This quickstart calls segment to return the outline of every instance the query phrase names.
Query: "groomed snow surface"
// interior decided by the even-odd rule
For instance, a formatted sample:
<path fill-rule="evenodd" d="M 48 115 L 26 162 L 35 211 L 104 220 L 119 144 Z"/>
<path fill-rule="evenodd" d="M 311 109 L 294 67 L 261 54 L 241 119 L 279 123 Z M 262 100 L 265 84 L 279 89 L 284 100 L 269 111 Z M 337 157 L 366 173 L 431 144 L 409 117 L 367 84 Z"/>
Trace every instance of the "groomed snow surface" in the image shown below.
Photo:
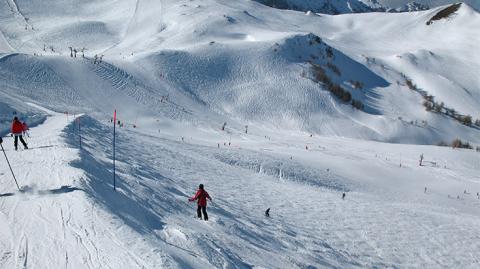
<path fill-rule="evenodd" d="M 20 186 L 18 191 L 4 156 L 0 156 L 0 268 L 426 268 L 480 268 L 480 154 L 473 150 L 434 146 L 439 142 L 460 138 L 476 146 L 480 144 L 479 128 L 466 126 L 449 117 L 424 110 L 422 96 L 406 87 L 403 74 L 419 87 L 458 112 L 480 118 L 480 56 L 475 50 L 480 42 L 480 18 L 477 11 L 464 4 L 450 17 L 429 25 L 425 23 L 444 7 L 422 12 L 397 14 L 375 13 L 332 16 L 273 9 L 252 1 L 236 0 L 90 1 L 8 0 L 0 4 L 0 133 L 4 138 L 3 147 Z M 365 105 L 364 111 L 357 110 L 335 98 L 325 87 L 312 81 L 310 61 L 323 67 L 334 82 L 342 86 Z M 8 130 L 13 113 L 29 123 L 28 150 L 15 151 Z M 187 202 L 202 182 L 214 200 L 208 205 L 209 221 L 196 219 L 196 204 Z M 116 126 L 116 192 L 113 188 L 113 109 L 122 124 Z M 88 49 L 71 59 L 69 46 Z M 363 89 L 354 89 L 352 81 L 362 81 Z M 100 63 L 94 63 L 94 55 L 104 55 Z M 270 217 L 264 216 L 265 209 L 270 208 Z"/>
<path fill-rule="evenodd" d="M 385 267 L 476 268 L 479 264 L 477 253 L 480 248 L 478 184 L 478 152 L 428 146 L 395 145 L 346 139 L 302 136 L 271 133 L 266 140 L 258 135 L 236 135 L 230 145 L 218 147 L 205 136 L 185 137 L 184 141 L 160 134 L 140 134 L 137 130 L 120 128 L 117 139 L 117 192 L 112 190 L 111 129 L 108 119 L 101 122 L 86 116 L 79 117 L 83 149 L 79 149 L 79 132 L 72 116 L 50 112 L 45 123 L 32 129 L 28 139 L 31 149 L 14 152 L 11 139 L 6 139 L 4 146 L 23 191 L 18 193 L 5 161 L 0 168 L 2 184 L 0 199 L 2 268 L 253 268 L 381 268 Z M 215 200 L 209 205 L 210 221 L 195 220 L 195 206 L 186 201 L 201 181 Z M 418 166 L 418 155 L 425 155 L 424 166 Z M 266 207 L 272 207 L 270 219 L 263 215 Z M 342 201 L 341 196 L 345 190 L 346 198 Z M 308 152 L 302 145 L 309 145 Z"/>

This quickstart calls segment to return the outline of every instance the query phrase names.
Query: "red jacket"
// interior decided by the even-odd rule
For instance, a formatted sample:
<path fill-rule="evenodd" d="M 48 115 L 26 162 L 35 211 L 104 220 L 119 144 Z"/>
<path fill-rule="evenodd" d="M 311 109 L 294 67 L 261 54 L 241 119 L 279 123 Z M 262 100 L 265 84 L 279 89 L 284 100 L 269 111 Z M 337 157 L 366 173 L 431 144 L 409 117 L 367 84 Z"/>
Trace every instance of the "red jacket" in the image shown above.
<path fill-rule="evenodd" d="M 201 206 L 203 207 L 207 205 L 207 198 L 210 199 L 211 199 L 207 191 L 200 189 L 196 192 L 195 196 L 189 199 L 191 201 L 198 200 L 197 204 L 199 205 L 197 206 Z"/>
<path fill-rule="evenodd" d="M 23 132 L 25 132 L 29 130 L 29 128 L 26 122 L 23 122 L 22 124 Z"/>
<path fill-rule="evenodd" d="M 12 134 L 22 134 L 23 130 L 23 126 L 21 122 L 17 120 L 12 122 L 11 131 Z"/>

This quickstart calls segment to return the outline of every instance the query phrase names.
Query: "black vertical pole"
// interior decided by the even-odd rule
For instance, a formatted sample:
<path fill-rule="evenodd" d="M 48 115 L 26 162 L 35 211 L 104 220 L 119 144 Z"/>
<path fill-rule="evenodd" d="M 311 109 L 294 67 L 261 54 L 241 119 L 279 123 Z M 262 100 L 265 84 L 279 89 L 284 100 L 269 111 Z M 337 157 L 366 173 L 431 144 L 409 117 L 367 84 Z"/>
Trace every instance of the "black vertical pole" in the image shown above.
<path fill-rule="evenodd" d="M 114 112 L 114 119 L 113 123 L 114 123 L 113 142 L 113 182 L 114 190 L 116 190 L 116 181 L 115 164 L 115 140 L 116 116 L 116 109 Z"/>
<path fill-rule="evenodd" d="M 6 160 L 11 172 L 14 179 L 17 187 L 20 192 L 20 189 L 16 178 L 10 164 L 4 149 L 3 146 L 3 145 L 0 141 L 0 145 L 6 159 Z"/>

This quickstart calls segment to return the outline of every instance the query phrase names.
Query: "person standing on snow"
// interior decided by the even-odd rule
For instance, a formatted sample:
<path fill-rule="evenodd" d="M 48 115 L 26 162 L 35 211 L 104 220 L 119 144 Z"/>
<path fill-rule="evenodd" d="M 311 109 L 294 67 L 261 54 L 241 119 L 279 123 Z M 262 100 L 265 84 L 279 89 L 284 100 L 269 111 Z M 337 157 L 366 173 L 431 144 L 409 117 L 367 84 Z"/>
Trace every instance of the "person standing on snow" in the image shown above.
<path fill-rule="evenodd" d="M 189 199 L 190 202 L 197 200 L 197 206 L 198 204 L 197 211 L 197 215 L 200 220 L 202 218 L 202 214 L 203 212 L 204 220 L 207 221 L 208 219 L 208 215 L 206 210 L 207 204 L 207 199 L 212 200 L 208 193 L 204 189 L 204 185 L 200 184 L 195 196 Z"/>
<path fill-rule="evenodd" d="M 22 134 L 24 130 L 22 123 L 18 120 L 18 117 L 14 117 L 11 128 L 11 132 L 14 137 L 14 144 L 15 150 L 18 150 L 18 139 L 20 139 L 20 141 L 23 145 L 25 149 L 28 149 L 27 145 L 23 138 Z"/>

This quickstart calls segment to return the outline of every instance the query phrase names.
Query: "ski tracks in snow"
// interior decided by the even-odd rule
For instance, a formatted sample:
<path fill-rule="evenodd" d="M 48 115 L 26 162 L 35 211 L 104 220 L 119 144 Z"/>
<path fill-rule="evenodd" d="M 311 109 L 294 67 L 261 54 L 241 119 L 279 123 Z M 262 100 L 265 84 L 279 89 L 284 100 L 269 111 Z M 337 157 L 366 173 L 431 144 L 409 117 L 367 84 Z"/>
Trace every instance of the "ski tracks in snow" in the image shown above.
<path fill-rule="evenodd" d="M 126 244 L 116 237 L 118 226 L 111 225 L 111 216 L 98 206 L 81 188 L 84 176 L 82 170 L 73 167 L 69 164 L 78 158 L 78 150 L 67 146 L 62 139 L 65 127 L 73 121 L 72 117 L 67 119 L 65 115 L 50 112 L 51 115 L 44 124 L 31 130 L 30 146 L 38 149 L 14 151 L 10 140 L 3 143 L 22 190 L 18 192 L 4 160 L 0 161 L 0 187 L 0 268 L 123 268 L 126 264 L 139 268 L 147 267 L 141 258 L 135 256 Z M 53 148 L 49 145 L 59 145 Z"/>
<path fill-rule="evenodd" d="M 17 261 L 16 268 L 27 268 L 28 260 L 28 240 L 25 235 L 26 234 L 23 234 L 20 240 L 20 244 L 18 245 L 17 254 Z"/>

